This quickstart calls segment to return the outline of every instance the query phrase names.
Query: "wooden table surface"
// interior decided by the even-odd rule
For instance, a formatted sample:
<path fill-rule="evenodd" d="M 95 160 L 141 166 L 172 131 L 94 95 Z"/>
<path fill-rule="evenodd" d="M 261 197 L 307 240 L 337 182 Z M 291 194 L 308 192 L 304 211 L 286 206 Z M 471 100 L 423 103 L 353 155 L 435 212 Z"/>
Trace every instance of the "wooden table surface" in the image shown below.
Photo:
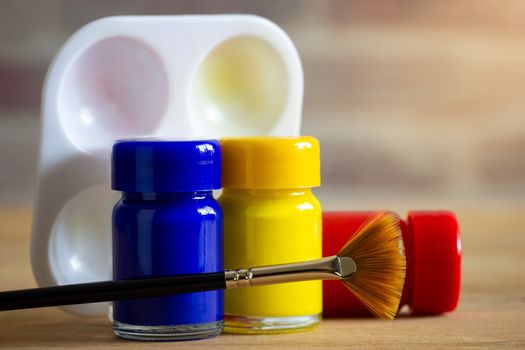
<path fill-rule="evenodd" d="M 106 317 L 84 318 L 68 314 L 56 308 L 0 312 L 0 349 L 59 349 L 72 347 L 101 349 L 114 348 L 200 348 L 231 349 L 251 347 L 259 349 L 274 348 L 300 348 L 304 349 L 331 348 L 455 348 L 487 347 L 499 349 L 504 348 L 525 348 L 525 231 L 522 226 L 525 210 L 506 211 L 459 212 L 458 216 L 462 230 L 463 248 L 463 272 L 462 293 L 459 307 L 455 312 L 439 317 L 400 317 L 392 322 L 380 321 L 373 319 L 327 319 L 314 331 L 296 334 L 263 336 L 232 335 L 226 334 L 209 340 L 173 343 L 144 343 L 119 340 L 112 332 L 110 324 Z M 29 256 L 31 213 L 29 208 L 5 208 L 0 208 L 0 290 L 35 287 L 30 267 Z"/>

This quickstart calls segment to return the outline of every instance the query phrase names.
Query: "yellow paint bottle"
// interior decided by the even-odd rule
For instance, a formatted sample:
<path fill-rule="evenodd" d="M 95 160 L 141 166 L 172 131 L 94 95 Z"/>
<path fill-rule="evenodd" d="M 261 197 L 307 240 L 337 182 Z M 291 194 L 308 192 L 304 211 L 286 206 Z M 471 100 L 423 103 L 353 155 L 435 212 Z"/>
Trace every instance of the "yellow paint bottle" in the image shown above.
<path fill-rule="evenodd" d="M 320 258 L 322 254 L 321 206 L 310 188 L 320 186 L 320 158 L 318 141 L 312 137 L 247 137 L 225 139 L 221 141 L 223 164 L 223 193 L 219 199 L 224 215 L 224 264 L 226 269 L 295 262 Z M 321 318 L 322 306 L 322 284 L 319 280 L 277 285 L 245 288 L 225 291 L 225 331 L 240 333 L 279 333 L 308 329 L 318 324 Z"/>

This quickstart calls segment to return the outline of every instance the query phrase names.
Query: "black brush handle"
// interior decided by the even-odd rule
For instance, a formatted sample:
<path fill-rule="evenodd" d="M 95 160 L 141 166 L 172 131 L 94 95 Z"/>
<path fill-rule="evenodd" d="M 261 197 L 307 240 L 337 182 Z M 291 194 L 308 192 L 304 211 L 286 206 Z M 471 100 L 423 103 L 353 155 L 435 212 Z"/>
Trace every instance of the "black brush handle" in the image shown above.
<path fill-rule="evenodd" d="M 209 273 L 149 278 L 130 280 L 119 280 L 67 285 L 0 292 L 0 311 L 66 305 L 110 301 L 155 297 L 186 293 L 208 291 L 226 288 L 225 276 L 224 272 Z"/>

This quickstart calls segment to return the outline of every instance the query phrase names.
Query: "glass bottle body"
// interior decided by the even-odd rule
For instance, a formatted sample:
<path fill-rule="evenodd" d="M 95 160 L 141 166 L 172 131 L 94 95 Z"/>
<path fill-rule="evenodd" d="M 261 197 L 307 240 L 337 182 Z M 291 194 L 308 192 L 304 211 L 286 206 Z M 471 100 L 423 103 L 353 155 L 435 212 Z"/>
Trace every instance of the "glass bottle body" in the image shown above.
<path fill-rule="evenodd" d="M 319 202 L 309 189 L 271 190 L 225 189 L 219 200 L 224 211 L 224 256 L 226 269 L 232 269 L 295 262 L 321 258 L 322 251 L 321 208 Z M 230 290 L 225 292 L 225 330 L 238 333 L 271 333 L 290 332 L 308 329 L 318 324 L 321 318 L 322 306 L 322 281 L 303 282 Z"/>
<path fill-rule="evenodd" d="M 199 191 L 184 193 L 123 193 L 122 199 L 116 204 L 113 213 L 113 279 L 127 279 L 223 271 L 222 249 L 222 210 L 210 191 Z M 139 340 L 184 340 L 208 338 L 219 334 L 223 327 L 223 291 L 211 291 L 162 297 L 113 302 L 114 333 L 124 338 Z"/>

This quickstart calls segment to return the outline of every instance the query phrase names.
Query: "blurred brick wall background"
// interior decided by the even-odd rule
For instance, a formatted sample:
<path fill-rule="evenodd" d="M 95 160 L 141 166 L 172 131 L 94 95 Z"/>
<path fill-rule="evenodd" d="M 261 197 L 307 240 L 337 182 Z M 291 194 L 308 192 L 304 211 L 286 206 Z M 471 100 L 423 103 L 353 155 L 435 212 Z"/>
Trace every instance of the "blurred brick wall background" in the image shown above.
<path fill-rule="evenodd" d="M 323 187 L 317 192 L 327 208 L 389 208 L 400 210 L 408 208 L 517 207 L 525 203 L 525 3 L 521 1 L 314 1 L 103 1 L 99 0 L 13 1 L 0 0 L 0 203 L 31 203 L 37 160 L 40 93 L 47 66 L 66 39 L 81 26 L 100 17 L 122 14 L 249 13 L 265 16 L 282 26 L 295 43 L 303 61 L 305 76 L 303 133 L 317 136 L 321 140 Z"/>

